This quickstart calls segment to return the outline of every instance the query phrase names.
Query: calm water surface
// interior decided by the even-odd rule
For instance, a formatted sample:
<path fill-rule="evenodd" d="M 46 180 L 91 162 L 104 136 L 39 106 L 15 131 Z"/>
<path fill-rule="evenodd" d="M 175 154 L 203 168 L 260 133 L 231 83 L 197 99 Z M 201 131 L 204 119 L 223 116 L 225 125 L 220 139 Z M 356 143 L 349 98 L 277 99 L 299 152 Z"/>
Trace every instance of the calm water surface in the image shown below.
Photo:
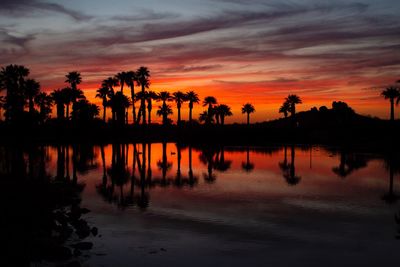
<path fill-rule="evenodd" d="M 194 148 L 186 146 L 180 147 L 173 143 L 123 145 L 47 147 L 47 172 L 55 176 L 75 177 L 84 186 L 82 205 L 92 211 L 85 216 L 89 223 L 99 228 L 100 237 L 93 237 L 94 247 L 85 263 L 89 266 L 217 266 L 286 266 L 290 265 L 319 266 L 381 266 L 385 264 L 394 264 L 399 261 L 400 240 L 395 239 L 399 228 L 394 219 L 399 210 L 395 196 L 398 166 L 392 166 L 391 161 L 374 154 L 350 152 L 320 147 L 306 147 L 294 146 L 263 148 L 253 147 L 212 147 Z"/>

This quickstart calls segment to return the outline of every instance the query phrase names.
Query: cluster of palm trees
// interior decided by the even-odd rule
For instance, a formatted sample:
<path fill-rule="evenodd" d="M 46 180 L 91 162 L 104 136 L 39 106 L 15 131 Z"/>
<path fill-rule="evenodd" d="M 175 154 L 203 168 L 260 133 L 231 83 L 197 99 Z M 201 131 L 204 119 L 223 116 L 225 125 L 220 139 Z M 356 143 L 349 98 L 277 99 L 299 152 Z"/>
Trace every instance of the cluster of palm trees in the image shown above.
<path fill-rule="evenodd" d="M 289 94 L 288 97 L 286 97 L 284 102 L 279 109 L 279 113 L 283 113 L 284 117 L 287 118 L 290 112 L 292 118 L 294 118 L 296 113 L 296 105 L 302 103 L 302 101 L 300 97 L 294 94 Z"/>
<path fill-rule="evenodd" d="M 77 85 L 81 83 L 82 79 L 80 73 L 75 71 L 67 74 L 65 82 L 70 86 L 62 89 L 55 89 L 51 94 L 41 91 L 40 83 L 33 79 L 28 78 L 30 72 L 29 69 L 21 65 L 9 65 L 2 68 L 0 72 L 0 91 L 5 90 L 7 95 L 0 98 L 0 108 L 4 108 L 6 120 L 11 121 L 23 121 L 27 120 L 31 122 L 37 121 L 41 124 L 48 119 L 52 111 L 53 104 L 56 104 L 57 114 L 57 118 L 62 119 L 91 120 L 100 113 L 98 107 L 94 104 L 89 103 L 84 96 L 83 91 L 77 88 Z M 70 107 L 72 104 L 72 112 L 70 117 Z M 25 111 L 26 107 L 28 111 Z"/>
<path fill-rule="evenodd" d="M 381 94 L 384 98 L 389 100 L 390 102 L 390 120 L 393 121 L 394 121 L 394 110 L 395 102 L 397 106 L 400 102 L 400 89 L 398 86 L 392 85 L 394 86 L 389 86 L 382 91 Z M 400 80 L 399 80 L 395 83 L 400 84 Z"/>

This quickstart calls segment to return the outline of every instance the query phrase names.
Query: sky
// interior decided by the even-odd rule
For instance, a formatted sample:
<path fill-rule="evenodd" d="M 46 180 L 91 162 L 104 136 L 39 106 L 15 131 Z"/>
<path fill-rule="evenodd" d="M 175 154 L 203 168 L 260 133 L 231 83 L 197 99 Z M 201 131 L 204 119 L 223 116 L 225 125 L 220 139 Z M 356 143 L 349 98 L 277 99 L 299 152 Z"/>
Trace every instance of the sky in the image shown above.
<path fill-rule="evenodd" d="M 281 117 L 277 110 L 288 94 L 298 94 L 304 102 L 296 109 L 300 111 L 324 105 L 330 107 L 333 100 L 345 101 L 361 114 L 389 118 L 389 105 L 380 95 L 380 89 L 400 79 L 400 0 L 352 0 L 326 1 L 318 0 L 145 0 L 95 1 L 73 0 L 0 0 L 0 66 L 11 64 L 23 64 L 31 70 L 31 77 L 39 80 L 44 91 L 49 91 L 66 86 L 64 75 L 70 71 L 80 71 L 83 78 L 81 87 L 90 100 L 100 105 L 100 100 L 93 97 L 102 80 L 121 71 L 135 70 L 141 66 L 147 66 L 151 72 L 151 91 L 195 90 L 201 98 L 210 95 L 215 96 L 219 103 L 231 105 L 234 115 L 225 122 L 244 122 L 246 118 L 241 113 L 241 106 L 248 101 L 255 106 L 256 112 L 252 117 L 252 121 L 263 121 Z M 195 117 L 205 108 L 198 104 L 194 111 Z M 183 119 L 187 119 L 187 106 L 183 110 Z M 395 117 L 400 116 L 399 108 Z"/>

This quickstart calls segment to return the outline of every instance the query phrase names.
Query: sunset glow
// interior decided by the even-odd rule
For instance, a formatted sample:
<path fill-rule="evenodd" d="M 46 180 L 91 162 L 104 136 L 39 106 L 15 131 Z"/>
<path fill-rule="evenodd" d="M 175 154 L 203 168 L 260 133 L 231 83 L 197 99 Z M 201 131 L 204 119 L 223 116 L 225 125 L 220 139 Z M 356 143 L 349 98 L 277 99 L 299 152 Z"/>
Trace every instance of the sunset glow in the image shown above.
<path fill-rule="evenodd" d="M 207 95 L 214 95 L 219 102 L 232 106 L 233 117 L 227 118 L 227 123 L 244 122 L 246 118 L 240 111 L 242 105 L 248 101 L 255 106 L 257 112 L 252 115 L 253 122 L 279 118 L 278 109 L 287 94 L 296 94 L 302 97 L 303 104 L 298 106 L 298 111 L 308 110 L 314 106 L 326 105 L 330 107 L 333 100 L 345 101 L 359 113 L 385 118 L 389 116 L 389 105 L 380 95 L 380 89 L 399 80 L 400 54 L 400 2 L 392 0 L 326 1 L 306 0 L 302 1 L 224 0 L 119 1 L 39 0 L 2 0 L 0 6 L 0 66 L 11 64 L 20 64 L 30 68 L 30 76 L 40 82 L 43 89 L 48 92 L 65 86 L 65 75 L 70 71 L 79 71 L 84 79 L 80 87 L 91 101 L 101 106 L 101 100 L 93 98 L 102 80 L 121 71 L 135 70 L 141 66 L 147 66 L 151 72 L 151 90 L 186 91 L 195 90 L 202 100 Z M 195 119 L 205 108 L 196 104 L 194 111 Z M 188 108 L 185 102 L 182 112 L 182 119 L 187 120 Z"/>

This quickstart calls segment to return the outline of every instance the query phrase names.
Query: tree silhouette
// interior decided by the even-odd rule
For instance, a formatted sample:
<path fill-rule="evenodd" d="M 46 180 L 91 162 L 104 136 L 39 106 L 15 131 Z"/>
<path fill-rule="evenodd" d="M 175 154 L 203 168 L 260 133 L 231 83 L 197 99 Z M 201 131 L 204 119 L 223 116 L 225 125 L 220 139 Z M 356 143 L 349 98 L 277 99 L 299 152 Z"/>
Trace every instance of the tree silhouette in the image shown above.
<path fill-rule="evenodd" d="M 5 97 L 4 96 L 0 96 L 0 120 L 2 120 L 2 111 L 4 108 L 6 101 Z"/>
<path fill-rule="evenodd" d="M 40 86 L 39 82 L 38 82 L 33 79 L 30 79 L 26 80 L 24 89 L 26 97 L 28 98 L 28 101 L 29 113 L 32 120 L 35 111 L 34 104 L 34 98 L 39 94 L 40 90 Z"/>
<path fill-rule="evenodd" d="M 162 101 L 162 105 L 157 112 L 158 117 L 159 116 L 162 116 L 163 123 L 164 125 L 168 123 L 168 119 L 167 116 L 171 114 L 172 114 L 172 110 L 170 106 L 168 106 L 168 108 L 166 103 L 169 101 L 172 101 L 173 99 L 169 92 L 167 91 L 160 91 L 157 98 L 158 101 Z"/>
<path fill-rule="evenodd" d="M 250 114 L 255 112 L 255 109 L 253 105 L 249 103 L 247 103 L 242 106 L 242 114 L 247 114 L 247 125 L 251 124 L 250 123 Z"/>
<path fill-rule="evenodd" d="M 302 103 L 302 101 L 299 96 L 293 94 L 289 94 L 287 98 L 285 100 L 290 106 L 290 111 L 293 119 L 296 113 L 296 105 Z"/>
<path fill-rule="evenodd" d="M 103 111 L 103 121 L 106 122 L 106 110 L 108 103 L 107 97 L 108 97 L 110 93 L 110 89 L 106 86 L 102 86 L 96 91 L 97 93 L 95 97 L 98 98 L 102 99 Z"/>
<path fill-rule="evenodd" d="M 170 120 L 168 118 L 169 115 L 173 114 L 173 113 L 172 109 L 170 105 L 163 105 L 158 107 L 160 108 L 158 109 L 156 114 L 161 117 L 162 117 L 163 125 L 165 125 L 170 124 Z"/>
<path fill-rule="evenodd" d="M 45 122 L 48 118 L 52 110 L 51 110 L 53 103 L 53 99 L 51 96 L 44 92 L 41 92 L 35 96 L 34 100 L 35 104 L 39 107 L 39 113 L 40 121 L 41 123 Z"/>
<path fill-rule="evenodd" d="M 80 73 L 76 71 L 71 71 L 73 72 L 70 72 L 65 76 L 66 78 L 65 82 L 70 84 L 70 86 L 72 90 L 76 90 L 77 89 L 77 85 L 81 83 L 82 81 L 81 75 Z"/>
<path fill-rule="evenodd" d="M 58 90 L 54 90 L 51 94 L 51 96 L 53 100 L 56 105 L 57 117 L 57 119 L 64 119 L 64 94 L 61 89 L 56 89 Z"/>
<path fill-rule="evenodd" d="M 114 77 L 108 77 L 107 79 L 103 80 L 102 85 L 102 87 L 106 87 L 109 88 L 109 94 L 108 96 L 110 99 L 111 100 L 115 94 L 115 92 L 114 87 L 119 85 L 119 80 Z M 112 112 L 112 120 L 113 124 L 115 122 L 116 112 L 116 111 L 113 106 L 110 105 Z"/>
<path fill-rule="evenodd" d="M 389 99 L 390 103 L 390 119 L 393 123 L 394 119 L 394 105 L 395 99 L 397 99 L 397 103 L 399 103 L 400 96 L 400 92 L 398 88 L 393 86 L 389 86 L 391 87 L 387 87 L 381 94 L 385 99 Z"/>
<path fill-rule="evenodd" d="M 128 71 L 127 73 L 126 71 L 126 83 L 128 87 L 129 87 L 131 92 L 132 108 L 132 120 L 133 120 L 132 124 L 135 124 L 137 119 L 136 117 L 136 113 L 135 100 L 136 102 L 135 95 L 135 90 L 134 85 L 135 87 L 135 81 L 137 84 L 137 77 L 136 72 L 132 71 Z"/>
<path fill-rule="evenodd" d="M 116 80 L 117 78 L 121 87 L 120 92 L 123 94 L 124 85 L 127 84 L 129 84 L 128 78 L 126 72 L 120 72 L 115 75 Z"/>
<path fill-rule="evenodd" d="M 129 109 L 130 102 L 129 98 L 120 92 L 118 92 L 113 95 L 109 101 L 109 103 L 111 107 L 114 111 L 116 115 L 116 120 L 120 126 L 125 124 L 126 113 L 125 112 L 128 107 Z"/>
<path fill-rule="evenodd" d="M 250 162 L 250 151 L 249 147 L 246 147 L 246 162 L 242 162 L 242 169 L 246 171 L 247 172 L 251 172 L 254 168 L 254 164 Z"/>
<path fill-rule="evenodd" d="M 153 107 L 152 102 L 153 100 L 157 100 L 158 98 L 158 94 L 153 91 L 149 91 L 147 92 L 146 93 L 147 108 L 148 114 L 148 124 L 151 124 L 151 117 L 152 105 Z"/>
<path fill-rule="evenodd" d="M 199 121 L 202 122 L 207 123 L 205 124 L 210 124 L 214 122 L 214 120 L 213 115 L 209 115 L 208 111 L 206 111 L 202 112 L 199 116 Z"/>
<path fill-rule="evenodd" d="M 194 104 L 197 103 L 195 104 L 199 103 L 200 99 L 199 100 L 198 94 L 193 91 L 190 91 L 186 93 L 186 98 L 189 103 L 189 122 L 192 123 L 192 113 Z"/>
<path fill-rule="evenodd" d="M 172 98 L 175 102 L 177 106 L 177 113 L 178 111 L 177 118 L 177 124 L 178 126 L 181 125 L 181 107 L 183 102 L 187 101 L 186 94 L 180 91 L 177 91 L 172 94 L 173 97 Z"/>
<path fill-rule="evenodd" d="M 148 68 L 143 66 L 142 66 L 137 70 L 136 74 L 137 80 L 138 85 L 141 86 L 141 90 L 142 94 L 141 104 L 139 112 L 141 115 L 143 120 L 143 124 L 146 124 L 146 116 L 145 97 L 145 89 L 148 88 L 149 88 L 150 84 L 149 78 L 150 76 L 150 72 Z"/>
<path fill-rule="evenodd" d="M 293 144 L 291 147 L 291 161 L 289 165 L 289 169 L 285 174 L 284 172 L 284 177 L 289 185 L 296 185 L 300 182 L 301 178 L 300 176 L 296 175 L 295 166 L 295 147 Z"/>
<path fill-rule="evenodd" d="M 217 103 L 217 101 L 215 97 L 211 96 L 208 96 L 204 98 L 203 103 L 203 107 L 208 106 L 208 109 L 206 113 L 205 112 L 202 114 L 207 115 L 207 116 L 205 120 L 206 125 L 207 124 L 211 124 L 213 120 L 214 114 L 214 108 L 213 108 Z"/>
<path fill-rule="evenodd" d="M 218 125 L 219 121 L 223 127 L 224 124 L 226 115 L 227 116 L 231 116 L 234 114 L 231 112 L 231 108 L 229 106 L 224 104 L 219 104 L 221 105 L 217 105 L 214 109 L 216 120 Z"/>
<path fill-rule="evenodd" d="M 73 89 L 68 87 L 62 89 L 61 90 L 63 97 L 63 103 L 65 104 L 66 108 L 66 119 L 69 119 L 69 108 L 71 104 L 73 101 Z"/>
<path fill-rule="evenodd" d="M 12 121 L 16 121 L 22 118 L 24 110 L 25 102 L 25 96 L 24 91 L 25 83 L 25 79 L 29 74 L 29 69 L 21 65 L 9 65 L 2 68 L 0 72 L 0 81 L 1 89 L 6 89 L 6 105 L 5 103 L 6 110 L 5 114 L 6 116 L 6 120 Z"/>
<path fill-rule="evenodd" d="M 290 113 L 290 103 L 286 101 L 281 105 L 281 107 L 279 109 L 279 113 L 283 113 L 285 118 L 289 117 L 288 116 L 289 111 Z"/>
<path fill-rule="evenodd" d="M 85 99 L 82 99 L 77 102 L 73 104 L 73 112 L 72 110 L 74 120 L 80 121 L 81 122 L 85 122 L 92 121 L 95 117 L 99 115 L 99 107 L 96 105 L 91 103 Z"/>

